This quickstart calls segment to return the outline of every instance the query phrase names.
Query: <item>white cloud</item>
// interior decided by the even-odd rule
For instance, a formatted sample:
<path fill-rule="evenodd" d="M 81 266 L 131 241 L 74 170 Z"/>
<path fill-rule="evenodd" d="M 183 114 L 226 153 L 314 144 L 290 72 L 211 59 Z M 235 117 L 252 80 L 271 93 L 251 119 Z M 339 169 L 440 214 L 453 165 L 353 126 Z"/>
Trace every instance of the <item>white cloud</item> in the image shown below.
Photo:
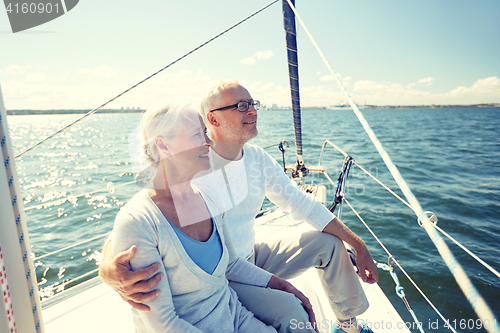
<path fill-rule="evenodd" d="M 266 51 L 260 51 L 256 52 L 253 56 L 246 58 L 240 61 L 242 63 L 250 65 L 254 65 L 257 61 L 264 60 L 268 59 L 274 56 L 274 54 L 272 50 L 268 50 Z"/>
<path fill-rule="evenodd" d="M 14 75 L 19 74 L 23 74 L 27 72 L 32 67 L 29 65 L 25 66 L 15 65 L 17 64 L 13 64 L 6 68 L 7 69 L 0 70 L 0 73 L 5 74 Z"/>
<path fill-rule="evenodd" d="M 80 69 L 79 73 L 86 76 L 93 78 L 110 78 L 119 74 L 109 67 L 105 65 L 101 65 L 103 66 L 96 67 L 95 69 L 90 69 L 86 68 Z"/>
<path fill-rule="evenodd" d="M 7 109 L 91 109 L 102 104 L 130 86 L 115 78 L 112 82 L 97 80 L 90 82 L 84 81 L 73 75 L 68 75 L 68 79 L 47 80 L 41 82 L 18 80 L 7 80 L 1 82 L 3 95 Z M 177 72 L 165 72 L 144 84 L 138 87 L 106 106 L 110 108 L 131 107 L 147 108 L 160 102 L 173 99 L 184 99 L 197 103 L 202 93 L 217 80 L 203 74 L 202 70 L 194 71 L 185 70 Z M 137 82 L 145 77 L 131 77 L 126 80 Z"/>
<path fill-rule="evenodd" d="M 319 78 L 320 81 L 325 82 L 332 81 L 334 80 L 334 76 L 331 74 L 327 75 L 325 75 Z"/>
<path fill-rule="evenodd" d="M 479 96 L 490 97 L 497 97 L 497 101 L 500 101 L 500 78 L 495 76 L 477 80 L 471 87 L 466 87 L 460 86 L 457 88 L 452 90 L 446 94 L 446 96 L 455 97 Z"/>
<path fill-rule="evenodd" d="M 254 65 L 256 63 L 256 59 L 253 57 L 249 57 L 247 58 L 246 58 L 240 61 L 241 63 L 250 65 Z"/>
<path fill-rule="evenodd" d="M 25 76 L 25 80 L 31 82 L 39 82 L 45 80 L 47 77 L 47 75 L 41 72 L 38 72 L 34 73 L 30 73 Z"/>
<path fill-rule="evenodd" d="M 422 84 L 428 86 L 430 86 L 434 80 L 435 79 L 431 77 L 428 77 L 420 79 L 417 81 L 417 83 Z"/>
<path fill-rule="evenodd" d="M 426 91 L 419 90 L 414 84 L 404 85 L 398 83 L 382 82 L 377 82 L 369 80 L 361 80 L 354 83 L 352 91 L 355 94 L 361 99 L 366 99 L 368 104 L 395 105 L 453 104 L 500 103 L 500 79 L 495 76 L 477 80 L 472 86 L 468 87 L 461 86 L 445 93 L 433 93 Z M 429 78 L 425 78 L 426 82 L 432 82 Z"/>
<path fill-rule="evenodd" d="M 2 81 L 3 96 L 8 109 L 90 109 L 99 105 L 113 97 L 130 86 L 123 83 L 124 78 L 104 82 L 100 80 L 86 81 L 68 72 L 66 79 L 54 78 L 54 74 L 46 77 L 44 81 L 26 81 L 23 76 L 17 79 L 12 78 Z M 461 104 L 488 103 L 500 103 L 500 78 L 494 76 L 480 79 L 468 86 L 462 86 L 443 92 L 434 92 L 424 91 L 422 86 L 369 80 L 348 81 L 344 82 L 354 100 L 362 104 L 384 105 Z M 207 76 L 202 70 L 195 69 L 175 72 L 165 72 L 121 97 L 106 107 L 110 108 L 135 107 L 147 108 L 162 101 L 177 98 L 187 99 L 196 103 L 204 91 L 217 80 L 224 78 Z M 345 100 L 335 82 L 319 82 L 314 85 L 301 85 L 301 106 L 324 106 L 335 105 Z M 258 99 L 265 105 L 277 104 L 281 106 L 291 106 L 289 85 L 285 84 L 281 85 L 271 82 L 261 82 L 249 81 L 239 78 L 241 83 L 248 89 L 254 98 Z M 127 82 L 138 82 L 144 77 L 126 76 Z"/>

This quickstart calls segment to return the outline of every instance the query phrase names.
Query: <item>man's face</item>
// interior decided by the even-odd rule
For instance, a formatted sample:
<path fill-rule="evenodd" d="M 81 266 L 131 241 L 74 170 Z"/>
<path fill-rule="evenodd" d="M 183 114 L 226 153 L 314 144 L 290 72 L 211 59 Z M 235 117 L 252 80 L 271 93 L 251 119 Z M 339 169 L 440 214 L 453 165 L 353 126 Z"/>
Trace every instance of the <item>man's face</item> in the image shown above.
<path fill-rule="evenodd" d="M 226 141 L 241 145 L 247 142 L 258 134 L 257 127 L 257 112 L 253 106 L 249 106 L 248 112 L 240 112 L 236 107 L 228 110 L 214 111 L 220 126 L 212 129 L 218 132 L 218 138 L 219 137 Z M 247 101 L 249 102 L 253 100 L 248 91 L 240 85 L 229 88 L 221 92 L 219 101 L 214 108 L 218 108 L 235 104 L 239 102 Z"/>

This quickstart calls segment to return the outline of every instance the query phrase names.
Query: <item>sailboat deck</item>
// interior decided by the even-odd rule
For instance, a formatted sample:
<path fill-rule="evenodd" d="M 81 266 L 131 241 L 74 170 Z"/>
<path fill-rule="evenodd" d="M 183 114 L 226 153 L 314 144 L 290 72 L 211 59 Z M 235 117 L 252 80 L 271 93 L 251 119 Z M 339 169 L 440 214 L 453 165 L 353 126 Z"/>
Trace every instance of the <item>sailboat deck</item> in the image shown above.
<path fill-rule="evenodd" d="M 99 282 L 97 277 L 65 292 L 61 300 L 44 308 L 43 313 L 46 331 L 50 333 L 65 333 L 69 331 L 73 333 L 85 332 L 104 333 L 117 332 L 126 333 L 135 331 L 129 305 L 107 286 Z M 404 322 L 377 284 L 370 285 L 363 283 L 363 287 L 370 303 L 370 307 L 359 319 L 371 326 L 375 332 L 410 332 L 404 326 Z M 307 295 L 313 304 L 321 332 L 330 332 L 332 325 L 335 321 L 335 317 L 328 304 L 326 296 L 322 291 L 318 276 L 313 268 L 300 276 L 291 280 L 293 284 Z M 307 223 L 294 223 L 282 210 L 278 209 L 257 218 L 256 234 L 257 240 L 261 240 L 275 233 L 292 228 L 302 232 L 313 229 Z M 383 329 L 376 329 L 383 322 Z M 401 330 L 398 326 L 403 326 Z"/>

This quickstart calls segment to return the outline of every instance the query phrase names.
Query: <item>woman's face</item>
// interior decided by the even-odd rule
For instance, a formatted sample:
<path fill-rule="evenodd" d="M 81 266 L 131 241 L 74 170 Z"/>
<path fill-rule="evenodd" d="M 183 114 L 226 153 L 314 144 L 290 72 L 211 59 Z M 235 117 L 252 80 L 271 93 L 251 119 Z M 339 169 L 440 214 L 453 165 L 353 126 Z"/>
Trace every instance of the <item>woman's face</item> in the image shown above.
<path fill-rule="evenodd" d="M 178 166 L 181 171 L 194 174 L 200 171 L 209 169 L 210 165 L 208 154 L 210 145 L 213 143 L 206 135 L 206 127 L 201 118 L 195 110 L 187 110 L 187 116 L 179 121 L 179 134 L 165 142 L 169 153 L 168 160 L 176 166 Z"/>

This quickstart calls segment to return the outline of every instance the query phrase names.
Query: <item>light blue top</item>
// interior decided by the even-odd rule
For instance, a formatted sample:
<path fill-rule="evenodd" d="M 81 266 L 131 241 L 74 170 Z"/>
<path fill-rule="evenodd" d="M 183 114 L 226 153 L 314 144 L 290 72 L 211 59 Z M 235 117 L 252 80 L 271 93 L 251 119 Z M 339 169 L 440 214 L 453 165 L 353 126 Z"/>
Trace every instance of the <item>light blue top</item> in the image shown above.
<path fill-rule="evenodd" d="M 215 270 L 222 256 L 223 249 L 219 234 L 215 224 L 212 219 L 213 227 L 213 231 L 209 239 L 204 242 L 197 241 L 185 234 L 169 221 L 174 231 L 177 235 L 187 253 L 192 260 L 196 264 L 208 274 L 212 274 Z"/>

